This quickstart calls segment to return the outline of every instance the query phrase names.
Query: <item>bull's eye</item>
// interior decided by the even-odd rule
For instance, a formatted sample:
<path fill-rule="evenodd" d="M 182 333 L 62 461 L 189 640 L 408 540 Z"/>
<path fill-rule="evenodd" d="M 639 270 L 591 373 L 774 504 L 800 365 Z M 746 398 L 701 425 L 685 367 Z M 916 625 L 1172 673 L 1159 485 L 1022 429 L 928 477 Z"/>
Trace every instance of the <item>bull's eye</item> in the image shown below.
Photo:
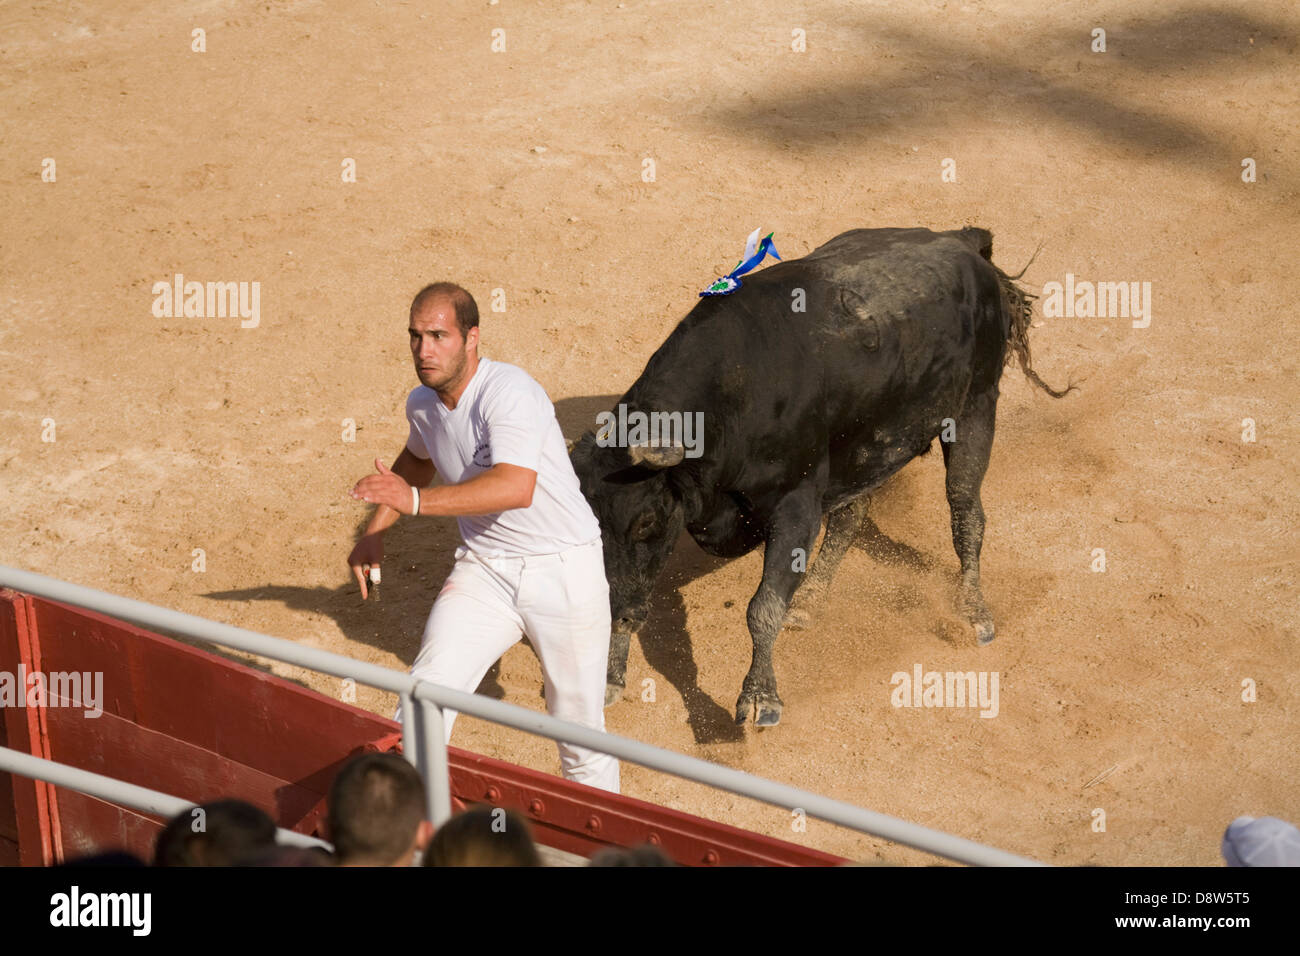
<path fill-rule="evenodd" d="M 629 530 L 629 538 L 635 541 L 639 541 L 644 540 L 652 534 L 657 524 L 657 516 L 650 512 L 647 512 L 640 515 Z"/>

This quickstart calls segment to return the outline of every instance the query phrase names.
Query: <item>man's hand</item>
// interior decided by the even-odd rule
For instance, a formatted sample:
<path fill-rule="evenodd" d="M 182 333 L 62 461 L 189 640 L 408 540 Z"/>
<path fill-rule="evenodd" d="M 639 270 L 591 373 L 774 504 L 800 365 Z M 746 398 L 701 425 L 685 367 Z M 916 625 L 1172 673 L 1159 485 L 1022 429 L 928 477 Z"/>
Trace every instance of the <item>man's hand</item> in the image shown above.
<path fill-rule="evenodd" d="M 349 556 L 348 562 L 359 583 L 363 600 L 368 597 L 368 573 L 371 566 L 378 567 L 383 557 L 382 535 L 397 519 L 399 514 L 408 514 L 411 507 L 411 486 L 425 488 L 433 479 L 437 471 L 430 460 L 418 458 L 404 447 L 390 471 L 378 458 L 375 462 L 377 474 L 363 479 L 355 485 L 350 495 L 354 498 L 381 502 L 372 515 L 363 535 Z M 403 488 L 405 494 L 396 494 L 395 508 L 372 496 L 374 489 L 372 483 L 378 484 L 382 495 Z"/>
<path fill-rule="evenodd" d="M 383 548 L 382 533 L 371 533 L 363 536 L 349 555 L 348 562 L 354 575 L 359 583 L 363 602 L 368 596 L 368 577 L 371 566 L 378 567 L 383 560 Z"/>
<path fill-rule="evenodd" d="M 351 497 L 386 506 L 404 515 L 412 514 L 413 497 L 410 484 L 404 479 L 387 468 L 380 459 L 375 458 L 375 466 L 378 473 L 362 479 L 355 485 L 351 492 Z"/>

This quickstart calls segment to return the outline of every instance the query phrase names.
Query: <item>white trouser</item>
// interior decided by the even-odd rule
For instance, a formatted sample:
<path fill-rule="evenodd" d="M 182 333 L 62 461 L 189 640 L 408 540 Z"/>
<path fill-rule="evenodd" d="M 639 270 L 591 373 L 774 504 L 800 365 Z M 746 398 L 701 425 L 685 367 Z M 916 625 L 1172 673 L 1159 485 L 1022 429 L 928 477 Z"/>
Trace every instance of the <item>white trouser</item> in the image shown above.
<path fill-rule="evenodd" d="M 492 664 L 526 633 L 541 661 L 548 712 L 554 717 L 603 731 L 607 660 L 610 635 L 610 607 L 601 540 L 556 554 L 492 558 L 478 556 L 463 546 L 457 550 L 455 564 L 429 614 L 420 651 L 410 672 L 417 679 L 473 693 Z M 567 779 L 618 793 L 619 767 L 617 759 L 583 747 L 558 742 L 562 772 Z M 449 743 L 457 711 L 444 710 L 446 736 Z"/>

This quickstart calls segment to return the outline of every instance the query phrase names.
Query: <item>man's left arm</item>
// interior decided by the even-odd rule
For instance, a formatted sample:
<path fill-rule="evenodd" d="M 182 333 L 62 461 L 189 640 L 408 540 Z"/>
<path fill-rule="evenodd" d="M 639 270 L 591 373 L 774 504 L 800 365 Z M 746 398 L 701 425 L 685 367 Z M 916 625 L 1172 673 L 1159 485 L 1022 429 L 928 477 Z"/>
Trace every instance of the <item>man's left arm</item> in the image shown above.
<path fill-rule="evenodd" d="M 542 457 L 542 447 L 548 422 L 555 416 L 547 398 L 534 382 L 515 382 L 498 384 L 483 396 L 483 411 L 494 466 L 464 482 L 425 489 L 420 492 L 420 514 L 428 516 L 471 516 L 488 515 L 531 506 Z M 413 500 L 409 484 L 385 469 L 357 484 L 353 496 L 388 505 L 405 514 L 411 514 Z"/>
<path fill-rule="evenodd" d="M 420 489 L 420 515 L 431 516 L 472 516 L 493 514 L 531 505 L 537 477 L 537 471 L 513 464 L 499 463 L 479 475 L 460 483 Z M 373 503 L 386 505 L 404 515 L 411 515 L 413 498 L 410 485 L 402 478 L 383 467 L 379 472 L 360 481 L 353 492 L 353 496 Z"/>
<path fill-rule="evenodd" d="M 421 500 L 421 513 L 428 515 L 482 515 L 531 506 L 541 463 L 546 420 L 554 414 L 539 386 L 519 375 L 492 384 L 483 396 L 482 406 L 493 467 L 465 482 L 432 489 L 428 506 Z"/>
<path fill-rule="evenodd" d="M 488 470 L 462 483 L 440 486 L 423 490 L 420 495 L 420 514 L 430 516 L 472 516 L 493 514 L 508 510 L 531 507 L 537 476 L 537 471 L 512 464 L 498 463 Z"/>

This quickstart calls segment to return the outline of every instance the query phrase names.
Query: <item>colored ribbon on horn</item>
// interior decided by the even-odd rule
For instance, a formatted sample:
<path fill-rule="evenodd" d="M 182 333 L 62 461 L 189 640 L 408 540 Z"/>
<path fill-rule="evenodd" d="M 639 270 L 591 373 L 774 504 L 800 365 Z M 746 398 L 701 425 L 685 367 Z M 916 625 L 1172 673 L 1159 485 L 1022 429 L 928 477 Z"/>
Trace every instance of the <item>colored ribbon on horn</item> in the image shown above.
<path fill-rule="evenodd" d="M 741 286 L 740 277 L 757 267 L 769 254 L 775 259 L 781 259 L 773 243 L 773 232 L 759 240 L 759 229 L 755 229 L 748 238 L 743 258 L 728 275 L 718 279 L 698 296 L 703 297 L 717 296 L 730 294 Z"/>

